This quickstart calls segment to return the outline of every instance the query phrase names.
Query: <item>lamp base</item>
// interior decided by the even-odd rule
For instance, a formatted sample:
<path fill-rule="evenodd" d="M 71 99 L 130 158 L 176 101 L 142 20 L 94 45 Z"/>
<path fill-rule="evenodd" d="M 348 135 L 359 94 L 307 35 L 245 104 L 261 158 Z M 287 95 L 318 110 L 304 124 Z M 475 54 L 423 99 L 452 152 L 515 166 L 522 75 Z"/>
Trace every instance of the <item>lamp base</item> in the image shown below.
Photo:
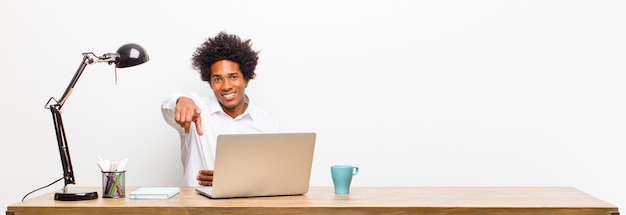
<path fill-rule="evenodd" d="M 60 191 L 62 192 L 56 192 L 54 198 L 55 200 L 66 201 L 71 201 L 88 200 L 97 199 L 99 194 L 95 191 L 80 191 L 66 192 Z"/>

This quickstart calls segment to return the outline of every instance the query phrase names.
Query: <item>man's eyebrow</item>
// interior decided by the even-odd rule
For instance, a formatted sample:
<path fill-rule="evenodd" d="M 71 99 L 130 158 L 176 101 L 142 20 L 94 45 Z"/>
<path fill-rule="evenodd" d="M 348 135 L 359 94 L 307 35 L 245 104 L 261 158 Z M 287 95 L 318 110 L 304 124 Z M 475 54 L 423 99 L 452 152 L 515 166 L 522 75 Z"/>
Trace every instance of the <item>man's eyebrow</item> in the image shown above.
<path fill-rule="evenodd" d="M 239 74 L 238 72 L 230 72 L 232 73 L 227 73 L 226 76 L 240 75 Z M 219 74 L 212 74 L 211 77 L 220 77 L 223 75 Z"/>

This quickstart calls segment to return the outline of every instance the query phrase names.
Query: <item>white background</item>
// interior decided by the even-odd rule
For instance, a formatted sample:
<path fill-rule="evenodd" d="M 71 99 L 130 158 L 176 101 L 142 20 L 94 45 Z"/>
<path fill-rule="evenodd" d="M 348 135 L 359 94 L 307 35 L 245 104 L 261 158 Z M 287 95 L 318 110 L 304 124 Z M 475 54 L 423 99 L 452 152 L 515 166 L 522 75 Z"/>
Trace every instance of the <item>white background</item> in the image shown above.
<path fill-rule="evenodd" d="M 192 91 L 208 96 L 210 89 L 191 67 L 191 54 L 200 43 L 222 30 L 252 39 L 254 48 L 261 51 L 257 76 L 246 89 L 253 102 L 279 119 L 284 131 L 315 131 L 318 135 L 311 186 L 332 186 L 328 166 L 341 163 L 358 165 L 362 171 L 352 182 L 357 186 L 572 186 L 619 207 L 626 206 L 626 182 L 623 145 L 626 139 L 626 1 L 527 0 L 523 1 L 414 1 L 138 1 L 29 1 L 9 0 L 0 2 L 0 95 L 2 99 L 0 127 L 0 157 L 3 169 L 0 181 L 0 204 L 1 208 L 20 201 L 24 195 L 61 177 L 62 173 L 51 115 L 43 106 L 50 97 L 60 97 L 79 65 L 83 52 L 107 53 L 130 41 L 146 47 L 151 59 L 147 64 L 119 70 L 117 85 L 113 66 L 103 64 L 89 65 L 65 105 L 63 115 L 78 186 L 100 186 L 101 180 L 96 161 L 98 156 L 113 160 L 128 158 L 127 186 L 178 186 L 182 174 L 177 133 L 163 121 L 160 111 L 161 100 L 174 91 Z M 60 182 L 33 194 L 29 198 L 62 188 Z"/>

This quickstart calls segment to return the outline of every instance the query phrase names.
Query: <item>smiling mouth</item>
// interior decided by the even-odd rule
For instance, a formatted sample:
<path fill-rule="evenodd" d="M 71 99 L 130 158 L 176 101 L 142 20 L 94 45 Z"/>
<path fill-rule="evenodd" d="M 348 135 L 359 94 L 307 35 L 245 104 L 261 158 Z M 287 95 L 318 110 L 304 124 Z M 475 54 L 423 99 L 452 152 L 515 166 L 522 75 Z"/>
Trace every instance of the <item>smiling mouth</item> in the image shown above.
<path fill-rule="evenodd" d="M 233 99 L 235 95 L 235 93 L 230 93 L 226 94 L 222 94 L 222 98 L 223 97 L 226 99 Z"/>

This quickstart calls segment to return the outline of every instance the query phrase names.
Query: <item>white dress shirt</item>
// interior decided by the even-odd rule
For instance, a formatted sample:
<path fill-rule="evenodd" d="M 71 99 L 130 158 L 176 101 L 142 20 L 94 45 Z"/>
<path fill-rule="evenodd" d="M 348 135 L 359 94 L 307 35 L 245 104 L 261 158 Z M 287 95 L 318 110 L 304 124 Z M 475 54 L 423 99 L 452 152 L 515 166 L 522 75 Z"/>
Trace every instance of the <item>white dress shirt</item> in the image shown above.
<path fill-rule="evenodd" d="M 165 99 L 162 104 L 162 111 L 165 121 L 179 132 L 181 144 L 181 158 L 184 172 L 182 186 L 198 186 L 197 176 L 199 171 L 204 169 L 213 170 L 215 157 L 216 142 L 218 134 L 249 133 L 274 133 L 279 132 L 279 123 L 266 112 L 252 105 L 246 94 L 245 101 L 249 105 L 244 113 L 234 118 L 231 117 L 224 112 L 215 96 L 211 94 L 211 97 L 201 97 L 194 93 L 175 93 Z M 189 133 L 185 133 L 184 128 L 175 122 L 174 115 L 177 100 L 181 95 L 192 99 L 201 110 L 202 126 L 204 134 L 201 136 L 197 135 L 195 124 L 192 123 Z"/>

